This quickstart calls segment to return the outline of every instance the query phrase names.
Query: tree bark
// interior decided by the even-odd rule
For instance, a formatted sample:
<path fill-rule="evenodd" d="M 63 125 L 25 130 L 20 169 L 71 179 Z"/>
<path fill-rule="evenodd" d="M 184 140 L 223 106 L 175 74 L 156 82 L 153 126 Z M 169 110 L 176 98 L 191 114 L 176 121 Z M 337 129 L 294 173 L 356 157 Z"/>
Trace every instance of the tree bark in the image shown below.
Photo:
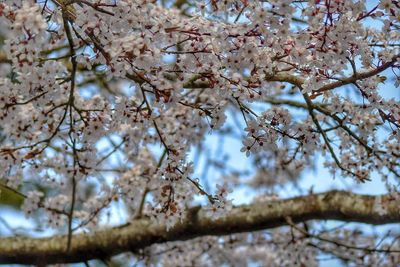
<path fill-rule="evenodd" d="M 205 211 L 198 207 L 190 209 L 185 219 L 167 232 L 165 225 L 159 225 L 147 219 L 135 220 L 126 225 L 99 231 L 87 234 L 83 233 L 73 235 L 70 249 L 67 253 L 67 235 L 44 238 L 18 237 L 0 238 L 0 263 L 38 264 L 65 263 L 80 262 L 98 258 L 106 258 L 123 252 L 136 251 L 151 245 L 171 241 L 186 240 L 201 236 L 214 235 L 224 235 L 245 232 L 249 232 L 287 225 L 288 221 L 299 222 L 310 220 L 338 220 L 350 222 L 357 222 L 377 225 L 400 222 L 400 204 L 390 196 L 377 196 L 359 195 L 341 191 L 332 191 L 324 193 L 315 194 L 293 198 L 239 206 L 234 208 L 223 218 L 214 220 L 206 216 Z M 377 203 L 383 203 L 385 211 L 379 210 Z"/>

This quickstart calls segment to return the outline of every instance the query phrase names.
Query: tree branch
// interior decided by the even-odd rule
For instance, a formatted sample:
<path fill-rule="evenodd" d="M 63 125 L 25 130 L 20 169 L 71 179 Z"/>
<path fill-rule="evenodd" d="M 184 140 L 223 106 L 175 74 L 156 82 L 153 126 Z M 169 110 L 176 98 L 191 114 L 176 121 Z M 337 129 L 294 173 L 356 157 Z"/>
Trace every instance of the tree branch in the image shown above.
<path fill-rule="evenodd" d="M 356 73 L 352 76 L 341 79 L 338 81 L 327 84 L 323 86 L 314 92 L 319 92 L 317 93 L 328 91 L 345 85 L 353 83 L 357 81 L 369 78 L 374 76 L 382 72 L 395 64 L 400 56 L 400 54 L 394 56 L 391 60 L 384 63 L 378 67 L 375 68 L 370 70 L 358 73 Z"/>
<path fill-rule="evenodd" d="M 341 191 L 330 191 L 330 192 L 274 201 L 244 205 L 233 208 L 231 212 L 219 220 L 213 220 L 205 215 L 205 211 L 197 207 L 190 209 L 185 220 L 168 231 L 165 226 L 152 223 L 147 219 L 138 219 L 124 226 L 103 230 L 89 234 L 77 234 L 73 236 L 69 253 L 65 249 L 66 235 L 47 238 L 16 237 L 0 238 L 0 263 L 39 264 L 61 263 L 80 262 L 97 258 L 109 257 L 123 252 L 134 251 L 144 248 L 153 244 L 171 241 L 186 240 L 201 236 L 212 235 L 222 235 L 261 230 L 286 225 L 288 216 L 295 223 L 314 219 L 321 220 L 336 220 L 366 223 L 375 225 L 400 222 L 400 205 L 389 196 L 375 196 L 359 195 Z M 383 212 L 377 209 L 375 203 L 381 203 L 385 203 L 387 210 Z"/>

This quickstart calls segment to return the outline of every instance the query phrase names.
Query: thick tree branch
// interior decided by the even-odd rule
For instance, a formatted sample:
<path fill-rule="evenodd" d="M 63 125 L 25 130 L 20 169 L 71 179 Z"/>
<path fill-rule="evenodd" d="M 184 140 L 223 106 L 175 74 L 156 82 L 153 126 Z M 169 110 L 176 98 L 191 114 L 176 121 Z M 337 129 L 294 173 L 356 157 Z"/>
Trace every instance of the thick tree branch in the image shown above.
<path fill-rule="evenodd" d="M 400 205 L 389 196 L 375 197 L 377 196 L 358 195 L 341 191 L 332 191 L 330 192 L 262 203 L 258 203 L 236 207 L 226 216 L 218 220 L 213 220 L 206 216 L 204 210 L 197 208 L 192 208 L 184 221 L 168 231 L 164 225 L 157 225 L 146 219 L 135 220 L 127 225 L 100 231 L 89 234 L 78 234 L 73 236 L 70 251 L 66 251 L 66 244 L 67 236 L 58 236 L 47 238 L 14 237 L 6 238 L 0 238 L 0 263 L 40 264 L 55 263 L 80 262 L 97 258 L 103 258 L 129 251 L 135 251 L 153 244 L 171 241 L 184 240 L 207 235 L 221 235 L 254 231 L 286 225 L 289 217 L 293 223 L 316 219 L 321 220 L 336 220 L 366 223 L 374 225 L 400 222 Z M 378 211 L 375 204 L 380 202 L 385 203 L 386 212 Z"/>

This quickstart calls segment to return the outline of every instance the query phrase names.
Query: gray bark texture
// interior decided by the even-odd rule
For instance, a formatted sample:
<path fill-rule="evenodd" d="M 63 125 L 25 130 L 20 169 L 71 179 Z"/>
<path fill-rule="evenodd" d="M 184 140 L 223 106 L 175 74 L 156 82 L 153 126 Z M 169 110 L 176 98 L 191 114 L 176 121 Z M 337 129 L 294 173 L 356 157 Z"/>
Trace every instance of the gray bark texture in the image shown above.
<path fill-rule="evenodd" d="M 400 222 L 400 204 L 389 196 L 377 196 L 359 195 L 341 191 L 332 191 L 324 193 L 308 195 L 289 199 L 277 200 L 234 207 L 225 217 L 215 220 L 206 216 L 205 211 L 198 207 L 193 208 L 189 210 L 186 217 L 183 221 L 167 231 L 165 225 L 159 225 L 147 219 L 141 219 L 135 220 L 126 225 L 97 231 L 90 233 L 73 234 L 71 248 L 67 252 L 67 236 L 63 235 L 46 238 L 18 237 L 0 238 L 0 264 L 12 263 L 41 265 L 55 263 L 64 263 L 81 262 L 93 259 L 103 259 L 123 252 L 136 251 L 154 244 L 172 241 L 186 240 L 201 236 L 214 235 L 223 235 L 261 230 L 286 225 L 290 222 L 296 223 L 311 220 L 337 220 L 349 222 L 358 222 L 376 225 Z M 384 203 L 385 211 L 379 210 L 379 202 Z"/>

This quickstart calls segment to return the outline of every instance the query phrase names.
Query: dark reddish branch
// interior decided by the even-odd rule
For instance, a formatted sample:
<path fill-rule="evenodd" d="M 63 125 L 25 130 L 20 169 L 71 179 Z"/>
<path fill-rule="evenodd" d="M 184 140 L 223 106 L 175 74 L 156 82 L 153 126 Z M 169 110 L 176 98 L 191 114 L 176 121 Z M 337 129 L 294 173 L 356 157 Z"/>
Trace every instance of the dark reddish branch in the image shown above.
<path fill-rule="evenodd" d="M 286 225 L 291 221 L 296 223 L 311 220 L 339 220 L 349 222 L 361 222 L 375 225 L 400 222 L 400 205 L 389 196 L 375 196 L 359 195 L 341 191 L 333 191 L 324 193 L 268 202 L 240 206 L 236 207 L 220 220 L 212 220 L 206 216 L 203 210 L 198 208 L 191 208 L 184 222 L 167 231 L 165 225 L 156 225 L 145 219 L 135 220 L 127 225 L 103 230 L 89 234 L 77 234 L 73 236 L 70 251 L 66 253 L 67 236 L 58 236 L 47 238 L 13 237 L 9 238 L 0 238 L 0 264 L 18 263 L 23 264 L 43 264 L 80 262 L 98 258 L 106 258 L 123 252 L 136 251 L 154 244 L 172 241 L 186 240 L 201 236 L 214 235 L 223 235 L 261 230 Z M 381 212 L 376 204 L 381 202 L 387 208 L 386 212 Z"/>

